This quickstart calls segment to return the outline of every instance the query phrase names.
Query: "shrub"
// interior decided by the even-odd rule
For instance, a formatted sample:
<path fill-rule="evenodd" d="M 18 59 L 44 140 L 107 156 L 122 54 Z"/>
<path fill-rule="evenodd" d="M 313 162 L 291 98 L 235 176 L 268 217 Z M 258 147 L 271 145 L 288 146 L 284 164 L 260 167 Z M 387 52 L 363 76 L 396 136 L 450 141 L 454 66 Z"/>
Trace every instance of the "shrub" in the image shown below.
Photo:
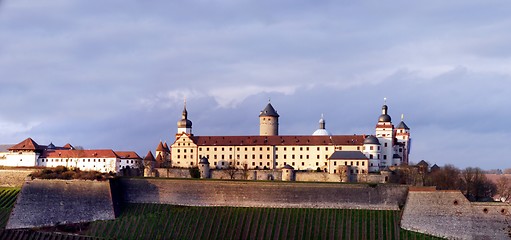
<path fill-rule="evenodd" d="M 194 178 L 200 178 L 200 172 L 198 168 L 199 167 L 193 167 L 195 168 L 190 168 L 189 171 L 191 177 Z"/>

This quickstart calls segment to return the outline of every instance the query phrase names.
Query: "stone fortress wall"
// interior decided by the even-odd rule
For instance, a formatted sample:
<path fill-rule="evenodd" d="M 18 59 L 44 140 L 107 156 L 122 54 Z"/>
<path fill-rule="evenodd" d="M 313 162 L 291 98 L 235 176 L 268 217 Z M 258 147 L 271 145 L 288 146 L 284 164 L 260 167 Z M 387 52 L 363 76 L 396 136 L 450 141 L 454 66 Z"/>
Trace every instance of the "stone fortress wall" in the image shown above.
<path fill-rule="evenodd" d="M 469 202 L 460 191 L 437 191 L 433 188 L 410 188 L 402 217 L 401 224 L 402 228 L 441 237 L 452 239 L 509 239 L 511 231 L 511 206 L 506 203 L 477 203 Z"/>
<path fill-rule="evenodd" d="M 222 206 L 255 207 L 300 208 L 335 208 L 389 210 L 398 210 L 405 202 L 407 191 L 407 186 L 393 185 L 343 184 L 323 183 L 295 183 L 271 181 L 263 182 L 237 181 L 209 180 L 205 181 L 197 180 L 169 179 L 143 179 L 126 178 L 117 180 L 118 186 L 122 189 L 124 201 L 134 203 L 155 203 L 194 206 Z"/>
<path fill-rule="evenodd" d="M 40 227 L 43 226 L 53 226 L 57 224 L 86 222 L 100 220 L 114 219 L 115 217 L 110 186 L 108 181 L 103 182 L 78 180 L 34 180 L 25 182 L 18 196 L 6 227 L 8 229 Z"/>
<path fill-rule="evenodd" d="M 402 228 L 451 239 L 503 239 L 511 237 L 511 206 L 506 203 L 471 203 L 458 191 L 437 191 L 433 188 L 419 188 L 388 184 L 349 184 L 267 181 L 242 181 L 150 178 L 121 178 L 109 182 L 103 182 L 76 180 L 37 180 L 27 181 L 23 186 L 6 228 L 22 228 L 50 226 L 60 223 L 72 223 L 111 219 L 115 218 L 113 202 L 118 200 L 131 203 L 154 203 L 193 206 L 275 207 L 280 208 L 333 208 L 387 210 L 398 210 L 404 206 L 401 224 Z"/>
<path fill-rule="evenodd" d="M 295 181 L 314 182 L 340 182 L 339 175 L 322 172 L 295 171 Z M 248 170 L 246 180 L 269 180 L 282 181 L 282 170 Z M 155 177 L 170 178 L 191 178 L 189 169 L 183 168 L 155 168 Z M 369 174 L 367 175 L 357 175 L 358 179 L 353 179 L 353 181 L 360 182 L 382 183 L 386 182 L 385 177 L 387 175 L 373 174 Z M 210 179 L 231 179 L 227 170 L 210 169 Z M 241 170 L 238 170 L 235 175 L 235 179 L 245 179 Z"/>

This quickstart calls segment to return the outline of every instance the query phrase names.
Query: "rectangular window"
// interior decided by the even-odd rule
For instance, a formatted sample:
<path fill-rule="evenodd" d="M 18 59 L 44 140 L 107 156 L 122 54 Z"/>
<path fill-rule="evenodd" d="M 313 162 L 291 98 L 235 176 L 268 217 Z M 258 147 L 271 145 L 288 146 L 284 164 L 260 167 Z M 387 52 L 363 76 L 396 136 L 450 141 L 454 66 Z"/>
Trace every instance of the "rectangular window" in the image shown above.
<path fill-rule="evenodd" d="M 223 154 L 222 156 L 221 154 L 221 159 L 224 160 L 225 159 Z"/>
<path fill-rule="evenodd" d="M 262 153 L 261 155 L 260 153 L 259 158 L 262 159 L 263 157 Z"/>
<path fill-rule="evenodd" d="M 267 159 L 270 159 L 270 155 L 268 153 L 267 155 Z"/>
<path fill-rule="evenodd" d="M 213 151 L 217 151 L 217 150 L 216 146 L 213 150 Z"/>
<path fill-rule="evenodd" d="M 252 162 L 252 166 L 255 166 L 255 162 Z"/>
<path fill-rule="evenodd" d="M 301 166 L 304 166 L 304 162 L 300 163 L 303 165 Z"/>
<path fill-rule="evenodd" d="M 387 155 L 383 155 L 383 159 L 386 160 L 387 159 Z"/>
<path fill-rule="evenodd" d="M 338 165 L 337 164 L 337 161 L 334 161 L 334 166 Z"/>
<path fill-rule="evenodd" d="M 214 162 L 214 165 L 217 165 L 217 162 Z"/>
<path fill-rule="evenodd" d="M 319 166 L 319 162 L 316 162 L 316 166 Z"/>

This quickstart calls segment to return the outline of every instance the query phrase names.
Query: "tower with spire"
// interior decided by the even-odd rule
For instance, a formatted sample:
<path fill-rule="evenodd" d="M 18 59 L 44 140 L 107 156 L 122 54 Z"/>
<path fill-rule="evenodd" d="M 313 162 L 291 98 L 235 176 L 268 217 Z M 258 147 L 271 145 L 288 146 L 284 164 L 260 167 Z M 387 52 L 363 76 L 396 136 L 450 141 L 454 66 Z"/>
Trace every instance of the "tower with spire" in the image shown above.
<path fill-rule="evenodd" d="M 184 133 L 191 135 L 192 135 L 192 123 L 189 119 L 188 121 L 188 115 L 186 107 L 186 98 L 184 101 L 184 108 L 182 113 L 182 117 L 177 123 L 178 130 L 177 133 L 178 135 Z"/>
<path fill-rule="evenodd" d="M 260 135 L 263 136 L 278 136 L 278 129 L 279 125 L 278 118 L 279 120 L 279 115 L 276 110 L 272 107 L 270 100 L 269 102 L 265 108 L 261 111 L 259 116 L 260 122 Z"/>
<path fill-rule="evenodd" d="M 331 134 L 327 131 L 325 126 L 326 124 L 323 114 L 321 114 L 321 117 L 319 121 L 319 128 L 311 135 L 316 136 L 330 136 Z"/>
<path fill-rule="evenodd" d="M 401 146 L 401 151 L 399 151 L 402 158 L 402 163 L 404 163 L 408 164 L 409 162 L 408 156 L 409 156 L 411 144 L 410 132 L 410 128 L 405 124 L 404 119 L 404 114 L 402 114 L 401 117 L 401 121 L 398 125 L 395 130 L 395 134 L 397 141 Z"/>
<path fill-rule="evenodd" d="M 381 145 L 381 162 L 380 167 L 386 167 L 396 165 L 394 161 L 395 154 L 394 153 L 394 127 L 391 121 L 391 118 L 388 113 L 388 107 L 386 104 L 386 98 L 384 98 L 384 104 L 382 107 L 382 113 L 379 117 L 376 127 L 376 135 Z"/>

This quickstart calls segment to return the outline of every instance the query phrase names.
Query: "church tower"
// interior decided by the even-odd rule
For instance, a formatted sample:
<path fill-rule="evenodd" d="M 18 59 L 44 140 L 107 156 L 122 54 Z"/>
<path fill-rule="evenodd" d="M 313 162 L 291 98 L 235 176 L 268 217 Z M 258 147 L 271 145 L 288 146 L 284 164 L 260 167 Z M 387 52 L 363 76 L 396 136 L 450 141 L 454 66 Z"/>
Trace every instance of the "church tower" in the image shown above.
<path fill-rule="evenodd" d="M 191 135 L 192 135 L 192 123 L 187 117 L 188 115 L 186 107 L 186 99 L 184 102 L 184 108 L 182 114 L 182 119 L 177 122 L 177 125 L 178 129 L 177 134 L 180 134 L 185 133 Z"/>
<path fill-rule="evenodd" d="M 386 97 L 384 100 L 384 104 L 382 107 L 382 114 L 379 116 L 377 125 L 376 126 L 376 135 L 381 145 L 381 167 L 384 167 L 396 165 L 398 164 L 394 162 L 394 150 L 393 146 L 394 132 L 394 127 L 391 121 L 391 117 L 388 114 L 388 107 L 386 104 Z"/>
<path fill-rule="evenodd" d="M 263 136 L 277 136 L 278 134 L 278 120 L 279 116 L 278 114 L 271 104 L 272 103 L 268 103 L 266 107 L 261 111 L 259 116 L 260 122 L 260 135 Z"/>

